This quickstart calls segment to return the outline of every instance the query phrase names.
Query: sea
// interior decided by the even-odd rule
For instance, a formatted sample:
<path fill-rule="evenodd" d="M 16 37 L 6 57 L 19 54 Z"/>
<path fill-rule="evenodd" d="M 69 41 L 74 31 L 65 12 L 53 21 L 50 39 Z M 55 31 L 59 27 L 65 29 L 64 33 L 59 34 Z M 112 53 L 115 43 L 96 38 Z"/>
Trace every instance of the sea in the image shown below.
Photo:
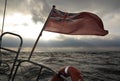
<path fill-rule="evenodd" d="M 49 68 L 57 72 L 61 69 L 60 68 L 67 66 L 72 66 L 79 70 L 82 74 L 84 81 L 120 81 L 120 51 L 51 51 L 49 52 L 41 51 L 39 52 L 34 52 L 34 53 L 30 59 L 30 61 L 31 61 Z M 40 67 L 34 64 L 30 64 L 29 62 L 23 62 L 18 70 L 14 81 L 35 81 L 37 76 L 40 69 L 37 67 Z M 54 75 L 55 74 L 50 71 L 47 71 L 47 69 L 44 69 L 40 76 L 38 81 L 50 81 L 51 79 Z M 9 66 L 11 67 L 13 57 L 12 56 L 14 55 L 9 54 L 5 54 L 5 57 L 3 54 L 3 57 L 7 59 L 6 61 Z M 25 60 L 28 59 L 30 52 L 21 52 L 19 57 L 21 60 Z M 0 81 L 7 81 L 7 79 L 9 71 L 6 73 L 0 73 Z"/>

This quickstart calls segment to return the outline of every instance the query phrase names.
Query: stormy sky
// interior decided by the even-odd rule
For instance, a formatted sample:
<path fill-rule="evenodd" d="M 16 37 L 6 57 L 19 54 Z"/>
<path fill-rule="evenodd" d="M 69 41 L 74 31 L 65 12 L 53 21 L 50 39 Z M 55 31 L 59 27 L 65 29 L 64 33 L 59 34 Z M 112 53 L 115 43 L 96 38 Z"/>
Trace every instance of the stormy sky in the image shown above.
<path fill-rule="evenodd" d="M 91 12 L 97 14 L 102 20 L 104 24 L 104 28 L 109 31 L 109 34 L 103 37 L 101 36 L 87 36 L 81 35 L 77 36 L 73 36 L 61 34 L 51 33 L 47 32 L 43 32 L 43 34 L 39 42 L 38 46 L 41 47 L 76 47 L 91 48 L 95 48 L 120 49 L 120 13 L 120 4 L 119 6 L 120 0 L 8 0 L 7 3 L 7 7 L 5 19 L 4 32 L 6 32 L 7 31 L 16 33 L 22 36 L 24 41 L 24 47 L 32 47 L 39 33 L 45 22 L 52 7 L 52 5 L 56 5 L 56 8 L 63 11 L 75 13 L 87 11 L 87 12 Z M 0 25 L 2 28 L 2 22 L 4 6 L 5 0 L 0 0 Z M 10 46 L 14 46 L 15 43 L 6 43 L 6 45 Z M 9 36 L 9 40 L 11 39 Z"/>

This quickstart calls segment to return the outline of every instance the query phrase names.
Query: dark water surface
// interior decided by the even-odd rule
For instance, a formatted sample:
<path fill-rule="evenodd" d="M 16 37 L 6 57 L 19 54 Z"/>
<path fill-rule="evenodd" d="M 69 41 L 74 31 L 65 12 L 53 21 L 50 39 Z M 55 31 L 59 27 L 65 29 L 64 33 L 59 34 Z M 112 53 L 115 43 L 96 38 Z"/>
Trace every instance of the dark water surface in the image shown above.
<path fill-rule="evenodd" d="M 43 64 L 47 66 L 56 71 L 60 69 L 62 67 L 66 66 L 70 65 L 68 66 L 73 66 L 80 70 L 82 72 L 84 80 L 87 81 L 120 81 L 120 53 L 119 51 L 115 51 L 99 52 L 82 52 L 76 51 L 78 52 L 35 52 L 31 59 L 33 61 L 38 63 Z M 25 59 L 29 56 L 26 56 L 30 53 L 25 52 L 21 54 L 21 59 Z M 46 79 L 42 79 L 41 81 L 47 81 Z M 47 73 L 44 77 L 48 75 Z M 32 73 L 36 74 L 33 72 L 32 72 Z M 15 80 L 18 81 L 20 80 Z M 31 81 L 33 80 L 28 80 Z M 2 81 L 1 79 L 0 81 Z M 26 79 L 25 81 L 27 81 Z"/>
<path fill-rule="evenodd" d="M 114 52 L 110 51 L 112 52 L 52 52 L 37 53 L 35 55 L 33 59 L 34 61 L 38 62 L 38 61 L 43 63 L 43 64 L 47 65 L 52 68 L 56 70 L 59 70 L 60 67 L 66 66 L 70 65 L 75 67 L 79 69 L 83 74 L 84 80 L 87 81 L 120 81 L 120 52 Z M 37 57 L 36 59 L 35 57 L 36 55 Z"/>

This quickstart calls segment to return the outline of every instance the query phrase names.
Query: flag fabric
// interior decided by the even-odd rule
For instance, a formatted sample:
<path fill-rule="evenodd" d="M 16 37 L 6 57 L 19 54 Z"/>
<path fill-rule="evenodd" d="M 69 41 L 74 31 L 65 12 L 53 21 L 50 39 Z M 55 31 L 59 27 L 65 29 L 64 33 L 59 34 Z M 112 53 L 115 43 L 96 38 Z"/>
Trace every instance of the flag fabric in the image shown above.
<path fill-rule="evenodd" d="M 96 35 L 103 36 L 109 33 L 108 32 L 107 30 L 104 30 L 104 28 L 102 20 L 95 14 L 89 12 L 73 13 L 69 13 L 65 12 L 55 9 L 53 9 L 49 17 L 48 16 L 48 21 L 46 23 L 45 28 L 44 30 L 46 31 L 59 33 L 73 35 Z"/>

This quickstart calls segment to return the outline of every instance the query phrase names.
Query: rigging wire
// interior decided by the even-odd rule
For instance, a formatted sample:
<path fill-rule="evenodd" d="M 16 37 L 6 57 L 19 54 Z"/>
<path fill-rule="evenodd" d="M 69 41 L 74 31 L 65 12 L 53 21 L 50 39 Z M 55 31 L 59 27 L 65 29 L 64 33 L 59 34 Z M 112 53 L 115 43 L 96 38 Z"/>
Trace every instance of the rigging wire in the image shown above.
<path fill-rule="evenodd" d="M 7 4 L 7 0 L 5 0 L 5 4 L 4 8 L 3 19 L 2 25 L 1 34 L 2 36 L 4 25 L 5 20 L 6 8 Z M 0 68 L 2 65 L 2 60 L 1 47 L 2 41 L 0 37 Z"/>
<path fill-rule="evenodd" d="M 3 16 L 3 20 L 2 24 L 1 35 L 4 31 L 3 32 L 4 27 L 5 17 L 6 12 L 7 0 L 5 0 L 5 4 Z"/>

